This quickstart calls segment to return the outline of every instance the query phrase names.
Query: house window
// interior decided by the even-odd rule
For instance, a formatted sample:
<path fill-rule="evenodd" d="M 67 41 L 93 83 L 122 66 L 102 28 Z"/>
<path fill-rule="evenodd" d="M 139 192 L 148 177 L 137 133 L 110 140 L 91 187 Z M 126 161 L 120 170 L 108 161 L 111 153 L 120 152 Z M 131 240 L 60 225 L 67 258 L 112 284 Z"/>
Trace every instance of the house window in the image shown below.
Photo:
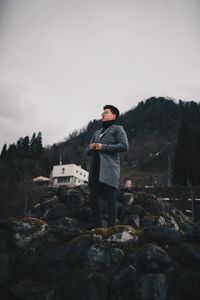
<path fill-rule="evenodd" d="M 70 182 L 70 177 L 68 176 L 64 176 L 66 177 L 60 177 L 56 178 L 59 180 L 56 182 L 61 183 L 66 183 Z"/>
<path fill-rule="evenodd" d="M 62 174 L 64 174 L 65 170 L 65 168 L 62 168 Z"/>

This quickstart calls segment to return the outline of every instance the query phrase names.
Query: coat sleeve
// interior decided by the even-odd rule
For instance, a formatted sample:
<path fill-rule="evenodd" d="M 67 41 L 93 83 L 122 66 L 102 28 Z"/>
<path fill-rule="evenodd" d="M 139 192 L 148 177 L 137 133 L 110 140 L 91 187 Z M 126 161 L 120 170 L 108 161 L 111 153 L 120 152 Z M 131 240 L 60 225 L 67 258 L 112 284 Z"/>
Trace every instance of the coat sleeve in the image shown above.
<path fill-rule="evenodd" d="M 100 151 L 103 152 L 112 153 L 123 152 L 127 151 L 129 147 L 128 140 L 126 133 L 123 128 L 122 126 L 118 126 L 116 132 L 116 144 L 102 144 L 102 147 Z"/>

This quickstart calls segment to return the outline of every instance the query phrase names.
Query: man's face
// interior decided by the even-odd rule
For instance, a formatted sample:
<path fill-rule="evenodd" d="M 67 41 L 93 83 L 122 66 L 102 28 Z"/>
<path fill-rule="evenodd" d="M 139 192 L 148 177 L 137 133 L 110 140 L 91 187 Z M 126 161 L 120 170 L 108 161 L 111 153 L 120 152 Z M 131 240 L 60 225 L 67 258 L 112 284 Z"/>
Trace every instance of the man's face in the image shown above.
<path fill-rule="evenodd" d="M 102 121 L 106 121 L 115 120 L 116 119 L 116 115 L 112 113 L 113 112 L 109 109 L 105 109 L 102 114 Z"/>

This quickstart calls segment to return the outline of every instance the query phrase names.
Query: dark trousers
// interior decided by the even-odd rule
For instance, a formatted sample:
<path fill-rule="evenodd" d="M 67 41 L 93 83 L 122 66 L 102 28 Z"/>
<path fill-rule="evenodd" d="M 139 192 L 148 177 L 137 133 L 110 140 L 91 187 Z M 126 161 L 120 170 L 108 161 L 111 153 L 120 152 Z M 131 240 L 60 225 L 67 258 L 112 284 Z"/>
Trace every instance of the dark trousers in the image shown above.
<path fill-rule="evenodd" d="M 107 203 L 108 207 L 108 227 L 114 226 L 116 223 L 118 206 L 117 205 L 118 190 L 117 189 L 106 184 L 99 182 L 93 183 L 95 184 L 90 185 L 90 204 L 92 209 L 94 221 L 94 226 L 95 228 L 102 227 L 101 213 L 100 204 L 100 198 L 104 198 Z"/>

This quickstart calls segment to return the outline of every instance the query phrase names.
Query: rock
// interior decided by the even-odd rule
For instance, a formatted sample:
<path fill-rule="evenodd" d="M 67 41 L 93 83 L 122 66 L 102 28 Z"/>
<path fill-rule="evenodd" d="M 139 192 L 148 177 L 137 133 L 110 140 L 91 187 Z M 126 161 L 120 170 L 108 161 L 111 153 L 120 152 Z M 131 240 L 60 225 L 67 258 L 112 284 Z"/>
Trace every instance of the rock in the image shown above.
<path fill-rule="evenodd" d="M 68 217 L 60 217 L 62 218 L 58 218 L 52 221 L 51 223 L 52 227 L 53 225 L 58 227 L 61 226 L 65 226 L 66 228 L 71 227 L 75 227 L 77 226 L 77 222 L 72 218 Z"/>
<path fill-rule="evenodd" d="M 166 211 L 165 207 L 155 196 L 155 195 L 148 194 L 144 193 L 138 193 L 135 203 L 143 207 L 144 210 L 145 208 L 145 212 L 150 214 L 151 215 L 158 216 L 162 214 L 164 210 L 165 211 Z"/>
<path fill-rule="evenodd" d="M 124 256 L 124 252 L 121 249 L 112 247 L 107 247 L 101 244 L 93 244 L 88 250 L 86 254 L 87 255 L 87 259 L 86 264 L 89 264 L 89 268 L 94 271 L 102 271 L 110 269 L 112 267 L 120 264 Z"/>
<path fill-rule="evenodd" d="M 0 229 L 0 252 L 7 252 L 7 250 L 9 247 L 11 242 L 11 238 L 9 234 L 9 231 L 8 230 Z"/>
<path fill-rule="evenodd" d="M 108 294 L 108 290 L 106 278 L 100 274 L 93 274 L 92 276 L 88 278 L 83 287 L 83 289 L 80 294 L 80 300 L 84 300 L 82 299 L 89 300 L 107 300 Z"/>
<path fill-rule="evenodd" d="M 115 275 L 111 284 L 111 288 L 110 292 L 111 296 L 111 300 L 113 299 L 113 300 L 117 298 L 119 295 L 123 295 L 126 291 L 129 286 L 133 283 L 137 276 L 136 268 L 135 267 L 131 265 L 126 265 L 128 266 L 125 266 Z"/>
<path fill-rule="evenodd" d="M 5 230 L 7 230 L 12 229 L 12 221 L 11 223 L 9 219 L 0 219 L 0 229 Z"/>
<path fill-rule="evenodd" d="M 171 288 L 175 295 L 179 294 L 179 299 L 197 299 L 199 298 L 200 290 L 200 271 L 196 271 L 188 269 L 182 269 L 175 274 L 173 282 L 171 284 Z"/>
<path fill-rule="evenodd" d="M 146 212 L 144 208 L 140 205 L 136 204 L 134 204 L 134 206 L 130 208 L 130 215 L 137 215 L 141 218 L 143 218 L 145 216 Z"/>
<path fill-rule="evenodd" d="M 98 243 L 98 242 L 102 241 L 103 238 L 101 234 L 96 234 L 94 233 L 92 237 L 92 239 L 94 243 Z"/>
<path fill-rule="evenodd" d="M 142 223 L 141 221 L 142 225 L 143 226 L 155 225 L 156 223 L 156 217 L 149 215 L 144 216 L 142 219 Z"/>
<path fill-rule="evenodd" d="M 34 204 L 34 206 L 29 213 L 29 216 L 32 217 L 41 217 L 44 213 L 50 209 L 59 201 L 57 196 L 56 195 L 52 195 L 52 191 L 51 194 L 52 198 L 48 198 L 41 202 L 36 204 L 35 206 Z"/>
<path fill-rule="evenodd" d="M 164 274 L 160 273 L 155 273 L 157 274 L 151 274 L 143 275 L 135 282 L 134 287 L 134 295 L 133 299 L 138 300 L 167 300 L 168 292 L 168 286 L 167 282 L 166 277 Z"/>
<path fill-rule="evenodd" d="M 98 228 L 94 230 L 93 234 L 101 235 L 103 241 L 112 245 L 114 244 L 115 246 L 125 248 L 130 248 L 138 242 L 139 238 L 140 232 L 135 230 L 134 228 L 129 225 L 117 225 L 112 227 L 106 228 Z"/>
<path fill-rule="evenodd" d="M 75 281 L 72 277 L 68 279 L 68 281 L 61 286 L 63 287 L 57 289 L 57 296 L 52 300 L 62 300 L 66 299 L 75 300 L 108 300 L 108 285 L 106 276 L 104 274 L 95 272 L 95 273 L 90 272 L 92 271 L 79 270 L 75 277 Z"/>
<path fill-rule="evenodd" d="M 63 300 L 67 299 L 74 300 L 144 300 L 149 299 L 153 300 L 178 299 L 188 300 L 197 298 L 199 293 L 200 271 L 200 223 L 194 223 L 180 211 L 168 204 L 164 204 L 157 200 L 157 196 L 123 190 L 120 197 L 118 220 L 119 224 L 110 228 L 103 227 L 91 230 L 92 222 L 91 208 L 89 206 L 89 193 L 87 187 L 63 187 L 47 188 L 41 202 L 29 212 L 30 217 L 18 219 L 0 219 L 0 298 L 5 299 Z M 103 224 L 107 225 L 105 209 L 103 213 Z"/>
<path fill-rule="evenodd" d="M 191 238 L 189 237 L 193 235 L 193 231 L 194 229 L 192 225 L 187 223 L 182 223 L 179 225 L 179 229 L 183 232 L 184 232 L 187 237 L 189 238 Z"/>
<path fill-rule="evenodd" d="M 63 192 L 68 191 L 70 188 L 71 190 L 71 187 L 67 185 L 61 185 L 57 187 L 54 187 L 54 193 L 60 200 L 60 196 L 61 196 Z"/>
<path fill-rule="evenodd" d="M 143 247 L 138 249 L 135 254 L 130 254 L 129 258 L 131 262 L 136 268 L 142 272 L 146 272 L 150 273 L 155 272 L 162 272 L 174 268 L 174 263 L 166 251 L 160 247 L 155 244 L 147 244 Z"/>
<path fill-rule="evenodd" d="M 70 241 L 68 254 L 67 255 L 67 261 L 71 264 L 69 265 L 82 266 L 82 268 L 86 267 L 87 270 L 88 266 L 88 252 L 91 246 L 92 239 L 90 235 L 84 234 L 82 234 L 75 238 Z"/>
<path fill-rule="evenodd" d="M 45 193 L 41 198 L 41 202 L 42 202 L 55 196 L 56 195 L 57 197 L 57 193 L 60 188 L 61 187 L 50 186 L 46 188 L 45 189 Z"/>
<path fill-rule="evenodd" d="M 53 300 L 54 298 L 54 290 L 52 286 L 46 285 L 46 286 L 41 282 L 37 282 L 39 281 L 29 279 L 25 279 L 20 281 L 15 285 L 11 288 L 11 290 L 14 295 L 19 297 L 19 299 L 21 299 L 28 300 L 26 299 L 33 300 L 45 300 L 43 299 Z"/>
<path fill-rule="evenodd" d="M 180 242 L 182 240 L 183 236 L 181 233 L 174 229 L 170 228 L 166 226 L 158 225 L 152 225 L 148 227 L 144 227 L 143 230 L 144 236 L 147 241 L 150 241 L 158 243 L 160 245 L 172 244 L 176 244 Z"/>
<path fill-rule="evenodd" d="M 77 223 L 74 219 L 68 217 L 64 217 L 64 218 L 53 220 L 48 226 L 48 236 L 51 236 L 54 240 L 58 242 L 65 241 L 65 242 L 71 240 L 72 238 L 80 236 L 83 232 L 84 234 L 84 229 L 81 229 Z"/>
<path fill-rule="evenodd" d="M 130 225 L 134 228 L 139 228 L 140 226 L 140 217 L 137 215 L 131 215 L 128 219 L 128 225 Z"/>
<path fill-rule="evenodd" d="M 30 277 L 30 275 L 34 275 L 35 268 L 37 271 L 37 275 L 38 273 L 39 267 L 38 262 L 41 256 L 41 254 L 39 250 L 34 248 L 35 249 L 30 248 L 26 249 L 20 249 L 21 251 L 17 257 L 17 261 L 15 263 L 15 282 L 18 282 L 26 277 Z M 40 276 L 36 275 L 38 276 L 38 280 L 40 280 Z M 42 245 L 39 246 L 42 247 Z"/>
<path fill-rule="evenodd" d="M 53 207 L 47 209 L 42 216 L 42 219 L 46 221 L 51 222 L 53 220 L 54 220 L 69 216 L 69 212 L 65 205 L 62 203 L 57 203 L 53 205 Z"/>
<path fill-rule="evenodd" d="M 7 282 L 10 278 L 12 274 L 12 271 L 10 259 L 7 253 L 0 253 L 0 286 L 1 286 Z"/>
<path fill-rule="evenodd" d="M 118 203 L 118 209 L 117 218 L 118 222 L 122 224 L 122 223 L 127 222 L 125 221 L 127 217 L 129 214 L 127 207 L 120 203 Z"/>
<path fill-rule="evenodd" d="M 24 248 L 29 245 L 32 241 L 39 238 L 45 234 L 46 232 L 47 227 L 47 223 L 39 219 L 35 218 L 28 217 L 16 222 L 15 227 L 15 233 L 14 238 L 16 245 L 22 248 Z"/>
<path fill-rule="evenodd" d="M 158 217 L 157 220 L 157 224 L 160 225 L 169 226 L 167 227 L 174 228 L 175 230 L 179 230 L 179 226 L 178 225 L 172 216 L 168 213 L 163 213 L 163 215 Z"/>
<path fill-rule="evenodd" d="M 79 207 L 81 208 L 77 208 L 77 210 L 75 212 L 75 216 L 80 222 L 88 224 L 89 223 L 91 224 L 93 220 L 92 211 L 90 207 Z"/>
<path fill-rule="evenodd" d="M 171 207 L 171 205 L 169 209 L 169 214 L 173 217 L 179 226 L 181 225 L 179 224 L 185 223 L 192 224 L 192 220 L 191 217 L 186 216 L 183 212 L 175 207 Z"/>
<path fill-rule="evenodd" d="M 32 274 L 37 278 L 42 280 L 44 278 L 48 278 L 48 281 L 55 282 L 63 278 L 67 278 L 72 272 L 73 270 L 70 266 L 69 262 L 68 261 L 68 255 L 71 255 L 71 251 L 70 247 L 67 247 L 62 245 L 54 248 L 48 251 L 48 249 L 42 254 L 40 255 L 35 263 L 32 267 Z"/>
<path fill-rule="evenodd" d="M 139 239 L 138 236 L 132 234 L 134 233 L 130 230 L 131 231 L 127 231 L 123 230 L 125 231 L 118 232 L 110 236 L 107 240 L 109 242 L 116 242 L 121 244 L 125 244 L 128 245 L 133 246 L 133 244 L 135 244 L 138 240 Z"/>
<path fill-rule="evenodd" d="M 130 207 L 134 202 L 134 198 L 132 193 L 121 193 L 119 197 L 119 202 L 126 207 Z"/>
<path fill-rule="evenodd" d="M 189 243 L 183 242 L 178 247 L 178 253 L 177 257 L 178 261 L 181 261 L 184 266 L 197 269 L 200 269 L 200 254 L 199 247 L 196 248 L 196 247 Z"/>
<path fill-rule="evenodd" d="M 192 226 L 192 230 L 188 231 L 186 235 L 188 241 L 195 243 L 200 243 L 200 222 L 196 222 L 198 223 L 194 223 Z"/>
<path fill-rule="evenodd" d="M 159 225 L 167 226 L 167 224 L 165 218 L 163 216 L 159 216 L 157 219 L 157 220 L 156 224 Z"/>
<path fill-rule="evenodd" d="M 79 208 L 86 205 L 86 200 L 79 190 L 73 189 L 69 189 L 71 190 L 67 190 L 62 193 L 61 193 L 60 197 L 60 201 L 64 203 L 66 207 L 70 210 L 73 210 Z"/>

